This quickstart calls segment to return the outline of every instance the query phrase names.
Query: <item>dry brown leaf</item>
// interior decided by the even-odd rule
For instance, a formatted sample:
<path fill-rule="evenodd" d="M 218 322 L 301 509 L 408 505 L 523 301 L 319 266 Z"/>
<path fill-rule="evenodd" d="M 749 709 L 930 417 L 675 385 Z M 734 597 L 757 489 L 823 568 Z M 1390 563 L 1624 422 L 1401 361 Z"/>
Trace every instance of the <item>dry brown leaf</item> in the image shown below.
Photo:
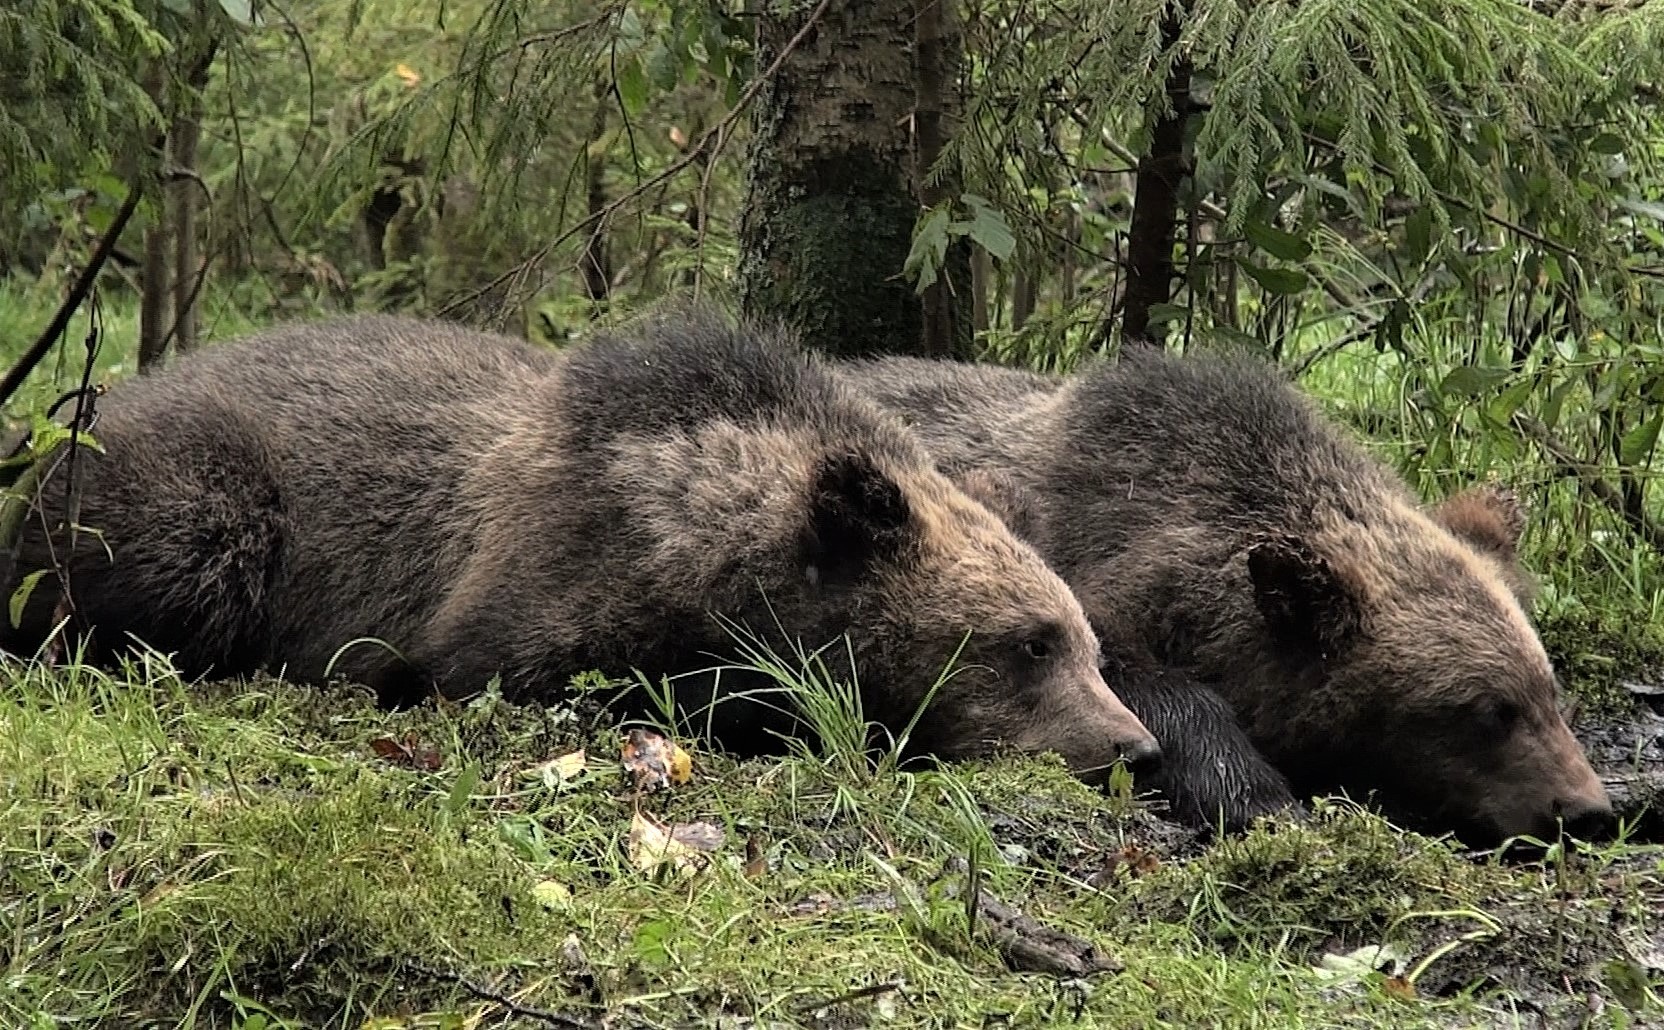
<path fill-rule="evenodd" d="M 389 735 L 370 740 L 370 747 L 376 755 L 393 764 L 425 771 L 434 771 L 442 766 L 442 758 L 437 748 L 422 743 L 413 731 L 406 734 L 402 741 Z"/>
<path fill-rule="evenodd" d="M 766 852 L 763 840 L 760 834 L 752 834 L 747 837 L 746 848 L 746 860 L 743 869 L 743 875 L 748 878 L 758 878 L 766 874 L 767 870 Z"/>
<path fill-rule="evenodd" d="M 707 822 L 698 822 L 668 826 L 637 810 L 633 815 L 625 843 L 627 857 L 635 868 L 650 875 L 667 866 L 680 873 L 694 872 L 706 865 L 711 854 L 722 845 L 725 835 L 721 828 Z"/>
<path fill-rule="evenodd" d="M 683 785 L 691 780 L 692 756 L 673 741 L 654 731 L 635 727 L 629 731 L 621 750 L 622 762 L 637 791 L 651 792 L 673 785 Z"/>
<path fill-rule="evenodd" d="M 1417 996 L 1414 984 L 1401 976 L 1393 976 L 1383 979 L 1383 989 L 1388 995 L 1402 1000 L 1414 1000 Z"/>

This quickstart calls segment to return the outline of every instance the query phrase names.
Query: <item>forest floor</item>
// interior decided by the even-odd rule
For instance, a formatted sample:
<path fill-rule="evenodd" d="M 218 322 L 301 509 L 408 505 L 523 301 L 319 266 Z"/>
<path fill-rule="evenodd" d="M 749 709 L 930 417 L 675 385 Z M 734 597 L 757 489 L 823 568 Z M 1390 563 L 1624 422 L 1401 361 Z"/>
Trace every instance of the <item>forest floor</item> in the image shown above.
<path fill-rule="evenodd" d="M 620 731 L 569 711 L 516 707 L 489 695 L 471 704 L 382 713 L 362 691 L 281 684 L 184 685 L 158 661 L 111 676 L 83 667 L 0 667 L 0 1026 L 377 1028 L 723 1026 L 1507 1027 L 1660 1025 L 1664 849 L 1634 842 L 1511 864 L 1405 832 L 1346 804 L 1323 805 L 1309 824 L 1267 826 L 1205 847 L 1121 794 L 1084 788 L 1055 761 L 1024 757 L 907 772 L 845 756 L 738 762 L 694 749 L 691 779 L 650 791 L 623 767 Z M 1622 754 L 1610 774 L 1657 768 L 1655 738 Z M 1657 731 L 1653 714 L 1603 724 Z"/>
<path fill-rule="evenodd" d="M 1575 533 L 1548 543 L 1545 641 L 1588 706 L 1578 730 L 1627 813 L 1642 813 L 1629 839 L 1580 854 L 1554 847 L 1544 861 L 1507 863 L 1407 832 L 1342 802 L 1321 806 L 1313 819 L 1203 846 L 1118 792 L 1086 789 L 1054 761 L 1024 757 L 908 772 L 848 754 L 737 762 L 693 747 L 691 780 L 648 792 L 623 768 L 620 729 L 572 713 L 481 701 L 386 714 L 362 692 L 275 683 L 184 685 L 159 662 L 111 673 L 0 665 L 0 1027 L 476 1028 L 725 1026 L 1502 1027 L 1664 1027 L 1664 822 L 1647 807 L 1664 772 L 1664 695 L 1641 672 L 1664 665 L 1664 599 L 1647 564 L 1614 560 Z M 7 408 L 10 422 L 42 409 L 79 377 L 83 323 Z M 50 293 L 0 282 L 0 320 L 26 341 L 51 313 Z M 100 380 L 130 374 L 130 356 L 112 344 L 98 355 Z M 132 306 L 111 305 L 112 341 L 131 339 Z M 250 324 L 222 305 L 209 330 L 228 336 Z"/>

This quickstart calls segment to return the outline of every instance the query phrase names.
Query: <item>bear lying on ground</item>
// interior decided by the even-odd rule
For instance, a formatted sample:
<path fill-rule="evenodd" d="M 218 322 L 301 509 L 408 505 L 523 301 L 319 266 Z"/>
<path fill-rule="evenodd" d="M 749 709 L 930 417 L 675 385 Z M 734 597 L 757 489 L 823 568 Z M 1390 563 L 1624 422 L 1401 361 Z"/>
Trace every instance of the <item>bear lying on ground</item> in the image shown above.
<path fill-rule="evenodd" d="M 985 476 L 1027 508 L 1016 525 L 1075 591 L 1102 636 L 1128 634 L 1163 662 L 1193 673 L 1227 700 L 1248 737 L 1303 797 L 1328 793 L 1373 794 L 1389 813 L 1480 845 L 1523 833 L 1552 838 L 1561 822 L 1577 837 L 1608 832 L 1613 816 L 1605 790 L 1557 709 L 1554 673 L 1521 601 L 1527 581 L 1516 560 L 1519 513 L 1508 496 L 1481 487 L 1431 510 L 1269 365 L 1241 357 L 1178 357 L 1143 347 L 1068 378 L 922 359 L 882 359 L 844 364 L 839 373 L 912 426 L 950 477 Z M 1156 718 L 1129 689 L 1122 696 L 1143 718 Z"/>
<path fill-rule="evenodd" d="M 951 757 L 985 753 L 997 743 L 1058 752 L 1085 777 L 1102 776 L 1118 758 L 1145 770 L 1160 757 L 1151 735 L 1109 691 L 1098 669 L 1098 644 L 1075 597 L 1030 547 L 938 473 L 910 434 L 773 329 L 736 329 L 711 312 L 681 311 L 558 353 L 441 323 L 370 316 L 278 328 L 187 356 L 166 371 L 118 384 L 100 403 L 95 435 L 104 453 L 78 449 L 79 534 L 46 534 L 63 517 L 63 463 L 53 464 L 5 579 L 14 588 L 30 570 L 54 567 L 49 542 L 66 568 L 71 630 L 105 658 L 134 639 L 172 655 L 184 674 L 232 676 L 267 667 L 306 681 L 334 672 L 377 688 L 388 702 L 408 701 L 433 688 L 454 699 L 481 691 L 495 675 L 509 698 L 552 698 L 585 670 L 659 677 L 708 670 L 679 684 L 677 698 L 691 722 L 738 751 L 770 751 L 795 725 L 785 698 L 738 696 L 769 683 L 710 657 L 736 653 L 729 630 L 737 623 L 781 646 L 819 647 L 832 674 L 856 677 L 866 718 L 899 734 L 962 642 L 959 663 L 911 735 L 916 751 Z M 12 652 L 36 650 L 49 635 L 66 594 L 54 573 L 40 581 L 0 644 Z"/>
<path fill-rule="evenodd" d="M 1112 627 L 1109 636 L 1099 629 L 1106 679 L 1115 693 L 1139 718 L 1163 747 L 1160 767 L 1138 779 L 1139 790 L 1155 792 L 1167 817 L 1205 833 L 1241 831 L 1262 816 L 1300 817 L 1304 814 L 1288 783 L 1247 738 L 1227 701 L 1185 671 L 1156 662 L 1147 647 L 1120 627 Z M 1025 540 L 1034 532 L 1033 498 L 1006 472 L 991 468 L 975 468 L 961 473 L 955 481 Z"/>

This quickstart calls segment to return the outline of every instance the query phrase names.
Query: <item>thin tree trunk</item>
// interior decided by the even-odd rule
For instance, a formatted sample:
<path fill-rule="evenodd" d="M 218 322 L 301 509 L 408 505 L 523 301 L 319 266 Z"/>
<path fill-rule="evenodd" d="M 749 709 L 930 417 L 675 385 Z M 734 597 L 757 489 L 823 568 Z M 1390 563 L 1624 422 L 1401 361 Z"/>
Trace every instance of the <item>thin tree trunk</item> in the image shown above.
<path fill-rule="evenodd" d="M 1135 180 L 1135 197 L 1129 236 L 1127 279 L 1122 326 L 1122 340 L 1154 343 L 1149 334 L 1151 308 L 1171 302 L 1174 273 L 1173 254 L 1181 184 L 1190 171 L 1182 148 L 1190 110 L 1191 65 L 1180 57 L 1173 62 L 1165 85 L 1169 108 L 1154 124 L 1148 154 L 1140 161 Z M 1167 5 L 1161 28 L 1164 47 L 1170 49 L 1178 43 L 1180 9 L 1176 0 Z M 1107 323 L 1099 329 L 1099 340 L 1107 340 L 1110 330 Z"/>
<path fill-rule="evenodd" d="M 979 333 L 987 331 L 990 324 L 990 282 L 993 277 L 990 255 L 984 249 L 978 248 L 972 252 L 972 328 Z"/>
<path fill-rule="evenodd" d="M 610 83 L 597 82 L 595 90 L 595 104 L 586 156 L 586 214 L 594 220 L 580 260 L 580 268 L 585 294 L 597 312 L 610 294 L 611 268 L 607 252 L 606 228 L 601 217 L 607 202 L 605 183 L 606 163 L 597 145 L 606 134 L 611 93 Z"/>
<path fill-rule="evenodd" d="M 760 67 L 772 64 L 812 18 L 817 20 L 755 97 L 745 203 L 740 224 L 740 299 L 745 315 L 779 317 L 798 328 L 807 343 L 826 352 L 850 356 L 916 349 L 922 333 L 922 306 L 912 286 L 901 277 L 919 207 L 911 183 L 912 148 L 908 128 L 914 108 L 914 8 L 911 0 L 825 0 L 781 15 L 775 5 L 766 5 L 757 18 L 757 60 Z"/>
<path fill-rule="evenodd" d="M 1020 265 L 1013 274 L 1011 327 L 1015 330 L 1022 328 L 1028 321 L 1036 307 L 1037 293 L 1034 276 Z"/>
<path fill-rule="evenodd" d="M 916 52 L 916 179 L 920 204 L 929 210 L 953 198 L 958 182 L 957 169 L 942 169 L 932 182 L 932 175 L 957 124 L 960 107 L 958 88 L 964 44 L 952 0 L 917 0 L 915 26 Z M 970 245 L 962 237 L 952 242 L 935 282 L 923 292 L 920 352 L 926 355 L 970 357 L 973 349 L 972 320 L 969 301 L 971 280 Z"/>
<path fill-rule="evenodd" d="M 157 367 L 163 355 L 170 321 L 170 224 L 165 215 L 165 204 L 156 203 L 151 223 L 146 227 L 143 238 L 143 253 L 140 277 L 141 287 L 138 352 L 138 367 L 140 372 L 147 372 Z"/>
<path fill-rule="evenodd" d="M 198 334 L 197 301 L 205 268 L 199 267 L 196 208 L 200 180 L 195 177 L 200 129 L 199 114 L 194 103 L 173 122 L 172 145 L 175 169 L 168 193 L 173 249 L 173 336 L 176 352 L 183 353 L 196 347 Z"/>

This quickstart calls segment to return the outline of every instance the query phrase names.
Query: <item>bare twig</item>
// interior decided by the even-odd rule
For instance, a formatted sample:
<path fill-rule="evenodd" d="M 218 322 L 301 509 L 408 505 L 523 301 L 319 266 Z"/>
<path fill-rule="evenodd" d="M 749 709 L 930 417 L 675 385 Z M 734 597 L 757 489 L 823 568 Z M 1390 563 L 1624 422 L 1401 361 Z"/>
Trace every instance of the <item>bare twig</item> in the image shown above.
<path fill-rule="evenodd" d="M 70 320 L 85 300 L 100 271 L 114 249 L 116 243 L 139 204 L 142 191 L 136 186 L 132 186 L 111 224 L 99 241 L 91 257 L 50 322 L 33 344 L 0 379 L 0 404 L 10 399 L 25 379 L 62 335 Z"/>
<path fill-rule="evenodd" d="M 433 968 L 413 960 L 405 959 L 404 966 L 424 976 L 452 983 L 481 999 L 498 1005 L 514 1015 L 570 1030 L 600 1030 L 600 1024 L 582 1018 L 522 1005 L 512 1000 L 501 993 L 488 988 L 457 973 Z"/>
<path fill-rule="evenodd" d="M 766 70 L 749 84 L 732 109 L 677 160 L 658 173 L 609 203 L 597 213 L 589 215 L 515 265 L 483 285 L 444 305 L 438 312 L 439 317 L 446 317 L 457 310 L 473 303 L 507 283 L 525 277 L 556 248 L 597 222 L 603 222 L 618 210 L 691 166 L 713 141 L 725 139 L 730 128 L 747 109 L 764 84 L 775 76 L 785 61 L 802 43 L 814 29 L 831 4 L 831 0 L 821 0 L 798 31 Z"/>

